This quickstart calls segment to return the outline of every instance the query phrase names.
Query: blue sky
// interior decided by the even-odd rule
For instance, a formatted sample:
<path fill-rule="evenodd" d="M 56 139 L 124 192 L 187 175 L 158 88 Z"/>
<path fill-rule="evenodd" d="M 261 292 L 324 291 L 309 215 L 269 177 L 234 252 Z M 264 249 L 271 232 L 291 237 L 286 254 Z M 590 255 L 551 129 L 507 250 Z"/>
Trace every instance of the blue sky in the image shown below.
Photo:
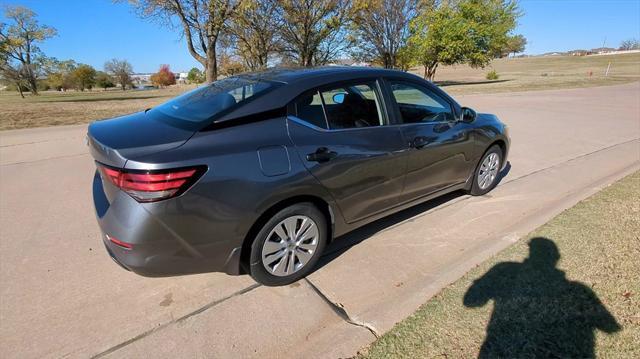
<path fill-rule="evenodd" d="M 40 46 L 46 54 L 61 59 L 70 59 L 102 69 L 104 62 L 112 58 L 124 58 L 131 62 L 136 72 L 155 72 L 160 64 L 168 63 L 174 71 L 185 71 L 199 64 L 191 58 L 178 29 L 169 29 L 137 17 L 126 2 L 114 3 L 110 0 L 1 0 L 0 4 L 21 5 L 29 7 L 39 15 L 40 22 L 55 27 L 59 35 Z M 528 40 L 526 54 L 538 54 L 553 51 L 563 51 L 580 48 L 588 49 L 602 46 L 606 38 L 605 46 L 618 47 L 621 41 L 630 38 L 640 38 L 640 0 L 521 0 L 520 5 L 525 14 L 520 20 L 516 32 L 524 35 Z"/>

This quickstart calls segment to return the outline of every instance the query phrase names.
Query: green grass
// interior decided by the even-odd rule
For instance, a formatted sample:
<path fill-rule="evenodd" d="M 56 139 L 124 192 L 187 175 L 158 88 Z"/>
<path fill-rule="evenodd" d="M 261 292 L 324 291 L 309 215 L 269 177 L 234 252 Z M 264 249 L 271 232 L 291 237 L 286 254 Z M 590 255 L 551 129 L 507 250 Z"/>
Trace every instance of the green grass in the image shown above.
<path fill-rule="evenodd" d="M 567 210 L 517 243 L 471 271 L 421 306 L 413 315 L 404 320 L 358 355 L 363 358 L 506 357 L 581 357 L 640 358 L 640 224 L 640 172 L 636 172 Z"/>

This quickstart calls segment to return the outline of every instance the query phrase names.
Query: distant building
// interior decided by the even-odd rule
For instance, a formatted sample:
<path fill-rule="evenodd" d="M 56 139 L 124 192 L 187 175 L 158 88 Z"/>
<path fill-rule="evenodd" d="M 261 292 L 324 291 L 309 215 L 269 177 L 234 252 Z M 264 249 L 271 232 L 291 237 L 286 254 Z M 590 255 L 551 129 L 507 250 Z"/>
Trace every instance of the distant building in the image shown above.
<path fill-rule="evenodd" d="M 150 79 L 153 74 L 151 73 L 136 73 L 138 74 L 133 74 L 132 73 L 131 78 L 134 84 L 140 85 L 152 83 Z"/>
<path fill-rule="evenodd" d="M 591 52 L 596 54 L 600 54 L 613 52 L 617 51 L 617 49 L 606 47 L 599 47 L 601 48 L 597 48 L 591 49 Z"/>
<path fill-rule="evenodd" d="M 351 66 L 354 62 L 354 60 L 353 59 L 345 58 L 343 59 L 337 59 L 329 63 L 328 66 Z"/>
<path fill-rule="evenodd" d="M 342 59 L 339 59 L 335 60 L 328 64 L 328 66 L 353 66 L 366 67 L 370 67 L 371 65 L 370 63 L 361 61 L 359 62 L 352 59 L 346 58 Z"/>
<path fill-rule="evenodd" d="M 151 77 L 154 73 L 137 73 L 131 75 L 132 82 L 136 85 L 147 85 L 151 84 Z M 176 79 L 176 83 L 180 83 L 182 84 L 187 83 L 188 72 L 174 72 L 175 77 Z"/>
<path fill-rule="evenodd" d="M 640 50 L 613 50 L 615 51 L 600 52 L 591 54 L 594 56 L 601 56 L 614 55 L 623 54 L 636 53 L 640 53 Z"/>
<path fill-rule="evenodd" d="M 572 50 L 567 52 L 567 54 L 574 56 L 584 56 L 592 54 L 593 53 L 589 50 L 578 49 L 576 50 Z"/>
<path fill-rule="evenodd" d="M 175 72 L 176 82 L 177 83 L 187 83 L 188 72 L 177 72 L 176 74 Z"/>

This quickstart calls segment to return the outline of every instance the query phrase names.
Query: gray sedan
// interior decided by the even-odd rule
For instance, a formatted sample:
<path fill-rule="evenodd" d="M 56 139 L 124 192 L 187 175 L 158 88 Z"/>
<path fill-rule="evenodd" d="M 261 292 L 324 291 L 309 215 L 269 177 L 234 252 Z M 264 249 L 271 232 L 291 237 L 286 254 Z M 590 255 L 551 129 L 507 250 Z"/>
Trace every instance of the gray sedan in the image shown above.
<path fill-rule="evenodd" d="M 475 196 L 485 194 L 497 185 L 500 170 L 505 166 L 509 145 L 508 128 L 493 115 L 481 114 L 460 105 L 435 85 L 404 72 L 369 68 L 329 67 L 308 69 L 278 69 L 226 78 L 196 89 L 146 111 L 91 124 L 88 133 L 89 146 L 97 167 L 93 182 L 93 198 L 107 253 L 122 267 L 145 276 L 166 276 L 219 271 L 231 274 L 249 273 L 256 281 L 268 285 L 286 285 L 310 273 L 330 240 L 382 217 L 452 191 L 464 190 Z"/>

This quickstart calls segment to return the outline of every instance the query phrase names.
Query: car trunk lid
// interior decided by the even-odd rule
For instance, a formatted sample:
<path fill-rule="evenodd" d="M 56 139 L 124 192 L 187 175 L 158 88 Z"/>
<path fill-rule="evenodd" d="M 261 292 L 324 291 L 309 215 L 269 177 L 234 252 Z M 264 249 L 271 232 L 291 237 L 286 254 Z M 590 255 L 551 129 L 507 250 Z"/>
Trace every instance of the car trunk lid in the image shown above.
<path fill-rule="evenodd" d="M 134 160 L 150 154 L 161 152 L 176 148 L 182 145 L 193 135 L 194 131 L 172 126 L 161 118 L 162 114 L 154 111 L 146 111 L 111 119 L 92 123 L 89 127 L 87 139 L 91 154 L 96 161 L 114 167 L 123 168 L 128 160 Z"/>

